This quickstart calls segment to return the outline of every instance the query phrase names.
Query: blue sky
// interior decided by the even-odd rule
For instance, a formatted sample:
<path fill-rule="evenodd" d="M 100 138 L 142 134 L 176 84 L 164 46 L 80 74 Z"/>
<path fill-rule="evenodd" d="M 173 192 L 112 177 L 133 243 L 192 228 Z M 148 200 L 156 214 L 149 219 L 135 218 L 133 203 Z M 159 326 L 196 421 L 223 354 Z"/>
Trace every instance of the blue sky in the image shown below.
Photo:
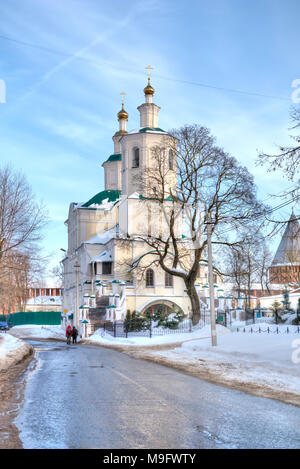
<path fill-rule="evenodd" d="M 84 0 L 9 0 L 0 4 L 0 35 L 29 45 L 0 38 L 0 79 L 6 83 L 6 103 L 0 104 L 0 163 L 10 162 L 24 172 L 38 199 L 42 199 L 48 207 L 51 219 L 44 240 L 44 251 L 52 254 L 51 267 L 61 258 L 60 247 L 67 247 L 66 219 L 70 202 L 85 201 L 103 188 L 103 170 L 100 165 L 113 151 L 112 136 L 118 127 L 116 115 L 120 108 L 120 91 L 126 91 L 126 109 L 129 114 L 128 129 L 139 127 L 139 114 L 136 108 L 144 101 L 143 90 L 146 83 L 145 65 L 153 65 L 152 84 L 156 90 L 154 102 L 161 106 L 159 126 L 167 130 L 187 124 L 195 123 L 209 127 L 220 145 L 244 164 L 254 174 L 259 196 L 263 199 L 291 185 L 278 174 L 268 174 L 265 169 L 255 166 L 258 151 L 273 152 L 276 144 L 289 143 L 289 135 L 292 81 L 300 77 L 299 55 L 300 31 L 299 25 L 300 5 L 299 0 L 258 0 L 246 3 L 239 0 L 181 1 L 175 0 L 122 1 Z M 218 88 L 233 89 L 279 97 L 275 99 L 194 85 L 187 82 L 209 85 Z M 277 215 L 289 216 L 289 208 Z M 278 200 L 266 199 L 276 206 Z"/>

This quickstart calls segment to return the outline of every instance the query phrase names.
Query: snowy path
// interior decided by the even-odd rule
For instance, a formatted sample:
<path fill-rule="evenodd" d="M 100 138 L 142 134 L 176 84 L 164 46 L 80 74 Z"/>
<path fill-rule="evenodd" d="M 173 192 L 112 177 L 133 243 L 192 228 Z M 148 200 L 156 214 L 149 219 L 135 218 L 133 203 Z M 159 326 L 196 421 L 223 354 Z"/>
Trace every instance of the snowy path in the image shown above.
<path fill-rule="evenodd" d="M 37 366 L 27 382 L 24 407 L 15 422 L 21 431 L 20 437 L 25 448 L 216 448 L 300 448 L 300 408 L 272 400 L 257 397 L 197 379 L 170 368 L 139 360 L 113 350 L 96 346 L 69 346 L 61 342 L 45 342 L 31 341 L 37 351 Z"/>

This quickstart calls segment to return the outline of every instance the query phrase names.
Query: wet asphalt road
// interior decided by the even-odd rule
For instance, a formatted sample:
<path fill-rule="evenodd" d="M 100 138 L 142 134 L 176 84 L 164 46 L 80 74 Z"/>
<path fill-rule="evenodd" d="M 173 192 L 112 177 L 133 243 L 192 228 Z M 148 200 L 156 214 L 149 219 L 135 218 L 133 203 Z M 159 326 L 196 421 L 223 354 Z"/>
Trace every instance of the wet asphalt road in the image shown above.
<path fill-rule="evenodd" d="M 87 448 L 137 448 L 154 449 L 159 448 L 174 449 L 217 448 L 300 448 L 300 408 L 276 401 L 249 395 L 242 392 L 221 387 L 157 364 L 136 359 L 116 351 L 96 346 L 70 345 L 60 342 L 48 342 L 28 341 L 36 348 L 36 365 L 29 375 L 26 387 L 24 405 L 15 421 L 24 448 L 30 449 Z"/>

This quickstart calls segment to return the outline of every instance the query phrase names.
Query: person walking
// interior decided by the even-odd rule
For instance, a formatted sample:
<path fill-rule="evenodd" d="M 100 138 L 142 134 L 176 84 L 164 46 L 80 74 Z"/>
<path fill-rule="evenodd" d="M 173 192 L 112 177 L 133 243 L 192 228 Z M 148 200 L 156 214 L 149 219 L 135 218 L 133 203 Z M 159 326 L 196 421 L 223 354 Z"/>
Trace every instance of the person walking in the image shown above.
<path fill-rule="evenodd" d="M 74 325 L 73 329 L 73 333 L 72 336 L 73 340 L 73 344 L 76 343 L 77 343 L 77 341 L 78 331 L 76 327 Z"/>
<path fill-rule="evenodd" d="M 71 343 L 71 339 L 73 332 L 72 328 L 69 324 L 66 329 L 67 344 L 70 344 Z"/>

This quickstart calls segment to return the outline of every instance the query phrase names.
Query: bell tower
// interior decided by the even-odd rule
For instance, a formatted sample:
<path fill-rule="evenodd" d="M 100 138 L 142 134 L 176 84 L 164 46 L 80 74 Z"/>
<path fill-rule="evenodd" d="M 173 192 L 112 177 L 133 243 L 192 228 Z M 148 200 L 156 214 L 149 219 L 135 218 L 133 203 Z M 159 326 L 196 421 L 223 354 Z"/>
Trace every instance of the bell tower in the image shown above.
<path fill-rule="evenodd" d="M 150 128 L 154 129 L 158 127 L 158 114 L 161 108 L 152 102 L 153 96 L 155 91 L 150 82 L 150 72 L 153 68 L 150 66 L 145 67 L 148 71 L 148 83 L 144 90 L 145 98 L 145 102 L 137 108 L 140 113 L 140 128 Z"/>
<path fill-rule="evenodd" d="M 155 152 L 161 152 L 164 162 L 164 166 L 163 170 L 166 174 L 166 182 L 171 187 L 175 187 L 176 183 L 176 162 L 175 153 L 171 154 L 170 140 L 171 136 L 165 131 L 158 127 L 158 115 L 160 110 L 159 106 L 153 103 L 153 96 L 155 91 L 151 83 L 150 72 L 153 68 L 149 66 L 146 68 L 148 72 L 148 82 L 144 90 L 145 102 L 137 108 L 140 114 L 140 128 L 127 132 L 125 127 L 120 127 L 120 131 L 116 133 L 120 147 L 117 151 L 122 154 L 122 193 L 123 197 L 127 197 L 137 193 L 139 196 L 148 197 L 153 192 L 149 178 L 150 170 L 157 168 L 157 161 L 154 156 Z"/>

